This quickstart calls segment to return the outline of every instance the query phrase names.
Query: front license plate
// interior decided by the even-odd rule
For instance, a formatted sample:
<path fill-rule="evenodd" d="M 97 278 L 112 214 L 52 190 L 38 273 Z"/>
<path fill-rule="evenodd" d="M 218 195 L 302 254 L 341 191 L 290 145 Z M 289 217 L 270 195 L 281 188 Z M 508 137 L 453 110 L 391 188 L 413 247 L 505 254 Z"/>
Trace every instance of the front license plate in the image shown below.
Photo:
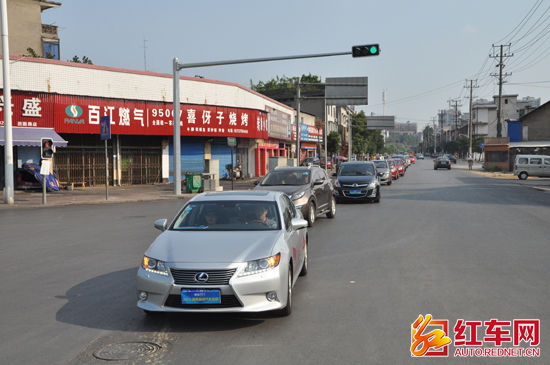
<path fill-rule="evenodd" d="M 361 194 L 361 190 L 350 190 L 349 193 L 351 194 L 358 195 L 356 194 Z"/>
<path fill-rule="evenodd" d="M 182 304 L 221 304 L 221 295 L 219 289 L 182 289 L 181 296 Z"/>

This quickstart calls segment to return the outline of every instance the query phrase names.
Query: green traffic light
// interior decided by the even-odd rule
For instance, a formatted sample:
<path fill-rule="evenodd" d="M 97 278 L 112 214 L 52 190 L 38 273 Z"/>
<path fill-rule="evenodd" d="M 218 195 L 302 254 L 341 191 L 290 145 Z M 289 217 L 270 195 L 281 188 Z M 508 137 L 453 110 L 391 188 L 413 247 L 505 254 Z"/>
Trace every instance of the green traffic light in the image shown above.
<path fill-rule="evenodd" d="M 370 53 L 372 54 L 376 54 L 378 49 L 377 48 L 376 46 L 371 46 L 370 49 Z"/>

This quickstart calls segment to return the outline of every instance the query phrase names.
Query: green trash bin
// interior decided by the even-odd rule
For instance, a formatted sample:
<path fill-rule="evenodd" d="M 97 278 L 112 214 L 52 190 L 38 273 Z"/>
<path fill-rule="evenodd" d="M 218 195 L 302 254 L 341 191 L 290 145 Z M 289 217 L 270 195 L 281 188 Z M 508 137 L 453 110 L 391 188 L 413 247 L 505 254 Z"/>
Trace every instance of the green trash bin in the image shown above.
<path fill-rule="evenodd" d="M 189 173 L 185 175 L 186 177 L 186 193 L 198 193 L 202 186 L 202 174 L 198 173 Z"/>

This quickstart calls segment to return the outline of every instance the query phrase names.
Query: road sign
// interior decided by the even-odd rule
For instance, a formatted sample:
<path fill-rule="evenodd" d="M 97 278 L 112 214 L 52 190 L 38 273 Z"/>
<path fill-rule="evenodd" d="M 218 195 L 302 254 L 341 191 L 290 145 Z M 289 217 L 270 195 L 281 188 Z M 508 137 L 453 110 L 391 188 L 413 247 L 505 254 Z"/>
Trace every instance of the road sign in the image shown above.
<path fill-rule="evenodd" d="M 111 138 L 111 134 L 110 117 L 108 116 L 102 116 L 100 119 L 100 130 L 101 140 L 110 140 Z"/>
<path fill-rule="evenodd" d="M 237 142 L 236 137 L 227 137 L 227 145 L 232 148 L 237 146 Z"/>
<path fill-rule="evenodd" d="M 51 160 L 49 159 L 43 159 L 41 164 L 40 175 L 41 175 L 45 176 L 50 174 L 51 162 Z"/>
<path fill-rule="evenodd" d="M 335 77 L 333 78 L 327 78 L 325 83 L 326 87 L 325 91 L 326 103 L 328 105 L 339 105 L 343 106 L 348 105 L 368 105 L 368 77 Z M 346 99 L 347 96 L 350 99 Z"/>

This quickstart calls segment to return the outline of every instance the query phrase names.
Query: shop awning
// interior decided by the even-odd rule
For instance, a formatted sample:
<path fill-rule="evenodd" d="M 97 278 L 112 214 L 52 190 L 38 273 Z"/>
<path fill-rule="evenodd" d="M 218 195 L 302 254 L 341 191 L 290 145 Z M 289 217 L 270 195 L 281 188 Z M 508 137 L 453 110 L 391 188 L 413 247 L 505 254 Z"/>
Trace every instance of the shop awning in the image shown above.
<path fill-rule="evenodd" d="M 51 128 L 38 128 L 12 127 L 12 138 L 14 146 L 41 146 L 41 138 L 53 138 L 54 146 L 61 147 L 66 147 L 68 143 Z M 5 136 L 4 127 L 0 127 L 0 145 L 5 146 Z"/>

